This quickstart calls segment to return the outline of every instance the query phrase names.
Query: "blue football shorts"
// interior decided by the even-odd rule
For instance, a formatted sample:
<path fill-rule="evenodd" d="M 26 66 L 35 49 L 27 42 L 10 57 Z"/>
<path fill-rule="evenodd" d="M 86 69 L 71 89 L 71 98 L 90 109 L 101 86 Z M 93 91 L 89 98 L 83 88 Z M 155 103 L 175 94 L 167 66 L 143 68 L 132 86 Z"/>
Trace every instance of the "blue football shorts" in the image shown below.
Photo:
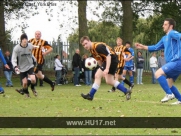
<path fill-rule="evenodd" d="M 171 78 L 175 81 L 181 73 L 181 60 L 178 61 L 170 62 L 169 62 L 164 65 L 161 67 L 164 72 L 165 73 L 167 78 Z"/>
<path fill-rule="evenodd" d="M 131 66 L 127 67 L 129 66 L 124 66 L 124 70 L 129 71 L 133 71 L 134 67 L 135 66 Z"/>

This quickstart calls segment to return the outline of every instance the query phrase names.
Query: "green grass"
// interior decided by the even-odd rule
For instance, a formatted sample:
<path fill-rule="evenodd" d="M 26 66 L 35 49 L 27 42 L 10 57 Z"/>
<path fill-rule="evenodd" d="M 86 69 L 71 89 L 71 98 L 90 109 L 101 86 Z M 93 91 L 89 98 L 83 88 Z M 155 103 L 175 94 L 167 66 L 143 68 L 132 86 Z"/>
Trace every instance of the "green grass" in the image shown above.
<path fill-rule="evenodd" d="M 114 93 L 109 93 L 107 92 L 111 87 L 103 83 L 97 92 L 93 101 L 88 101 L 81 98 L 80 95 L 81 92 L 85 93 L 89 92 L 90 88 L 89 86 L 74 87 L 72 83 L 66 85 L 60 86 L 56 86 L 55 91 L 52 92 L 48 84 L 44 83 L 44 87 L 37 87 L 38 97 L 33 96 L 32 92 L 30 92 L 31 98 L 28 99 L 14 91 L 16 88 L 20 88 L 19 77 L 15 77 L 13 80 L 14 84 L 14 87 L 4 87 L 5 91 L 5 97 L 2 95 L 0 95 L 0 104 L 1 102 L 0 111 L 0 116 L 3 117 L 180 117 L 181 110 L 179 105 L 173 106 L 169 104 L 176 101 L 176 100 L 169 101 L 168 103 L 160 103 L 160 101 L 165 95 L 161 88 L 158 84 L 154 85 L 149 83 L 151 80 L 149 76 L 145 74 L 144 81 L 144 85 L 135 85 L 133 91 L 131 100 L 127 101 L 123 95 L 119 90 Z M 62 128 L 58 129 L 48 128 L 50 129 L 40 128 L 12 128 L 10 129 L 0 128 L 0 135 L 55 135 L 178 135 L 181 133 L 181 129 L 175 128 L 167 128 L 163 129 L 149 128 L 150 129 L 142 128 L 134 128 L 123 128 L 85 128 L 87 129 L 82 128 L 74 129 L 76 128 L 66 129 Z M 181 82 L 179 78 L 175 84 L 181 91 Z M 5 79 L 1 77 L 1 84 L 4 86 Z"/>

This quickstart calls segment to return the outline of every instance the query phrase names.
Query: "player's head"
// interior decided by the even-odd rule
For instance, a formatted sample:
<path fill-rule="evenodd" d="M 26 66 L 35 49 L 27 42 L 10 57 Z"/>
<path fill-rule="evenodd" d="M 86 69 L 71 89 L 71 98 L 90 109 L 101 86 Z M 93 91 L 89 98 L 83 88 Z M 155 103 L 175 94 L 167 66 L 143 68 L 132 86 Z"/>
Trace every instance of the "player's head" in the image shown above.
<path fill-rule="evenodd" d="M 80 40 L 80 42 L 86 50 L 90 50 L 92 45 L 92 43 L 89 38 L 88 36 L 83 36 Z"/>
<path fill-rule="evenodd" d="M 35 34 L 35 39 L 38 40 L 41 38 L 41 32 L 40 31 L 36 31 Z"/>
<path fill-rule="evenodd" d="M 131 44 L 131 42 L 127 41 L 125 44 L 126 48 L 130 48 Z"/>
<path fill-rule="evenodd" d="M 118 46 L 121 46 L 122 45 L 122 41 L 124 41 L 119 37 L 117 37 L 116 42 Z"/>
<path fill-rule="evenodd" d="M 168 33 L 170 30 L 175 29 L 176 25 L 175 19 L 174 21 L 172 18 L 166 18 L 164 21 L 163 25 L 162 28 L 163 26 L 163 31 L 166 33 Z"/>
<path fill-rule="evenodd" d="M 24 45 L 26 45 L 28 42 L 28 38 L 26 34 L 25 33 L 21 35 L 20 38 L 20 43 Z"/>

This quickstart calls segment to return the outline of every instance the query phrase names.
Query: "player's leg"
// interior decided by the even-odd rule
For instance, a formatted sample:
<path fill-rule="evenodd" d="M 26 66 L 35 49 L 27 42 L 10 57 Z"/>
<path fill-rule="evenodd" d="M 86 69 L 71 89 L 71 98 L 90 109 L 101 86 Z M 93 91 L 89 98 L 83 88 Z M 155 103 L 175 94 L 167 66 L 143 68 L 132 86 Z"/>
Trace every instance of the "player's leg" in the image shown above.
<path fill-rule="evenodd" d="M 26 97 L 30 97 L 28 89 L 28 82 L 27 77 L 24 77 L 22 80 L 23 92 L 24 92 Z"/>
<path fill-rule="evenodd" d="M 132 67 L 128 67 L 129 79 L 129 81 L 133 84 L 134 84 L 134 80 L 133 71 L 132 72 L 133 68 L 133 65 Z"/>
<path fill-rule="evenodd" d="M 161 101 L 162 102 L 166 102 L 174 98 L 175 97 L 170 88 L 168 83 L 166 79 L 166 75 L 169 79 L 171 77 L 168 77 L 173 75 L 175 71 L 173 71 L 176 65 L 176 63 L 174 62 L 170 63 L 168 63 L 163 66 L 160 68 L 155 72 L 155 76 L 163 90 L 165 91 L 166 95 Z M 170 87 L 172 84 L 170 79 L 170 81 Z"/>
<path fill-rule="evenodd" d="M 93 100 L 94 96 L 94 95 L 100 86 L 101 82 L 101 79 L 103 75 L 103 71 L 99 68 L 95 74 L 95 79 L 91 89 L 89 93 L 85 95 L 85 94 L 82 93 L 81 96 L 85 99 L 89 100 Z"/>
<path fill-rule="evenodd" d="M 126 76 L 127 70 L 128 72 L 128 67 L 126 66 L 125 65 L 122 73 L 124 79 Z M 124 82 L 123 81 L 121 82 L 124 87 Z"/>
<path fill-rule="evenodd" d="M 134 86 L 134 83 L 132 83 L 128 80 L 125 78 L 127 77 L 125 77 L 121 74 L 120 76 L 119 74 L 119 79 L 120 79 L 129 86 L 129 87 L 131 91 Z"/>
<path fill-rule="evenodd" d="M 113 86 L 124 93 L 126 95 L 126 99 L 129 100 L 131 97 L 131 90 L 124 87 L 120 82 L 115 80 L 114 77 L 114 75 L 116 71 L 116 66 L 118 65 L 115 65 L 114 61 L 112 64 L 111 62 L 110 68 L 108 74 L 105 75 L 106 83 L 112 86 Z"/>
<path fill-rule="evenodd" d="M 177 104 L 181 104 L 181 95 L 177 88 L 173 85 L 173 84 L 175 80 L 175 78 L 176 80 L 179 75 L 175 76 L 177 77 L 171 78 L 167 78 L 168 86 L 169 84 L 170 89 L 174 95 L 175 97 L 178 101 L 177 101 L 171 104 L 173 104 L 173 105 Z"/>
<path fill-rule="evenodd" d="M 36 90 L 35 91 L 35 86 L 37 82 L 36 81 L 36 77 L 34 71 L 34 70 L 32 67 L 28 72 L 28 80 L 29 78 L 28 83 L 28 87 L 31 83 L 31 89 L 35 97 L 36 96 L 38 95 L 38 94 Z"/>
<path fill-rule="evenodd" d="M 113 86 L 124 93 L 126 95 L 126 99 L 129 100 L 131 97 L 131 90 L 126 88 L 118 81 L 114 80 L 114 76 L 112 74 L 108 74 L 105 76 L 106 82 L 106 83 L 112 86 Z"/>
<path fill-rule="evenodd" d="M 181 72 L 181 68 L 180 70 L 181 64 L 181 60 L 179 64 L 178 62 L 178 64 L 175 70 L 174 68 L 173 70 L 170 74 L 170 75 L 167 76 L 170 78 L 167 78 L 167 81 L 170 88 L 172 92 L 177 100 L 176 102 L 172 103 L 172 105 L 176 105 L 181 104 L 181 95 L 177 88 L 175 88 L 177 87 L 173 85 L 173 84 L 179 76 Z"/>
<path fill-rule="evenodd" d="M 29 92 L 26 86 L 27 86 L 28 82 L 27 79 L 28 77 L 27 72 L 21 72 L 20 75 L 20 79 L 22 87 L 21 89 L 15 89 L 15 91 L 16 91 L 22 95 L 26 94 L 27 97 L 29 97 Z"/>
<path fill-rule="evenodd" d="M 0 84 L 0 94 L 3 94 L 4 92 L 4 90 Z"/>
<path fill-rule="evenodd" d="M 115 74 L 114 76 L 114 80 L 118 81 L 119 79 L 119 75 L 116 73 L 120 70 L 118 69 Z M 112 87 L 109 91 L 108 89 L 108 92 L 115 92 L 116 89 L 113 85 Z"/>
<path fill-rule="evenodd" d="M 181 104 L 181 95 L 177 88 L 173 85 L 171 88 L 170 88 L 175 97 L 178 101 L 177 101 L 173 103 L 172 104 L 172 105 L 176 105 Z"/>
<path fill-rule="evenodd" d="M 44 65 L 38 65 L 35 70 L 35 73 L 38 79 L 41 79 L 47 83 L 50 84 L 50 85 L 52 89 L 52 91 L 54 91 L 55 83 L 56 82 L 51 81 L 48 77 L 43 74 L 42 73 L 42 66 Z"/>

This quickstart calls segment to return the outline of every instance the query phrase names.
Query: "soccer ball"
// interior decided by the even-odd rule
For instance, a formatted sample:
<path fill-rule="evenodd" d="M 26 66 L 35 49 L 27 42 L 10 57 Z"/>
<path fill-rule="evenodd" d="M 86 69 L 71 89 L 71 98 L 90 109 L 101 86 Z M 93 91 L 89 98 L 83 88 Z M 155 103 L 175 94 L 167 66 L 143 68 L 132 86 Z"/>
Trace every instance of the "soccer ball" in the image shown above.
<path fill-rule="evenodd" d="M 97 66 L 97 62 L 94 58 L 90 57 L 86 59 L 85 62 L 85 67 L 91 70 L 95 69 Z"/>

